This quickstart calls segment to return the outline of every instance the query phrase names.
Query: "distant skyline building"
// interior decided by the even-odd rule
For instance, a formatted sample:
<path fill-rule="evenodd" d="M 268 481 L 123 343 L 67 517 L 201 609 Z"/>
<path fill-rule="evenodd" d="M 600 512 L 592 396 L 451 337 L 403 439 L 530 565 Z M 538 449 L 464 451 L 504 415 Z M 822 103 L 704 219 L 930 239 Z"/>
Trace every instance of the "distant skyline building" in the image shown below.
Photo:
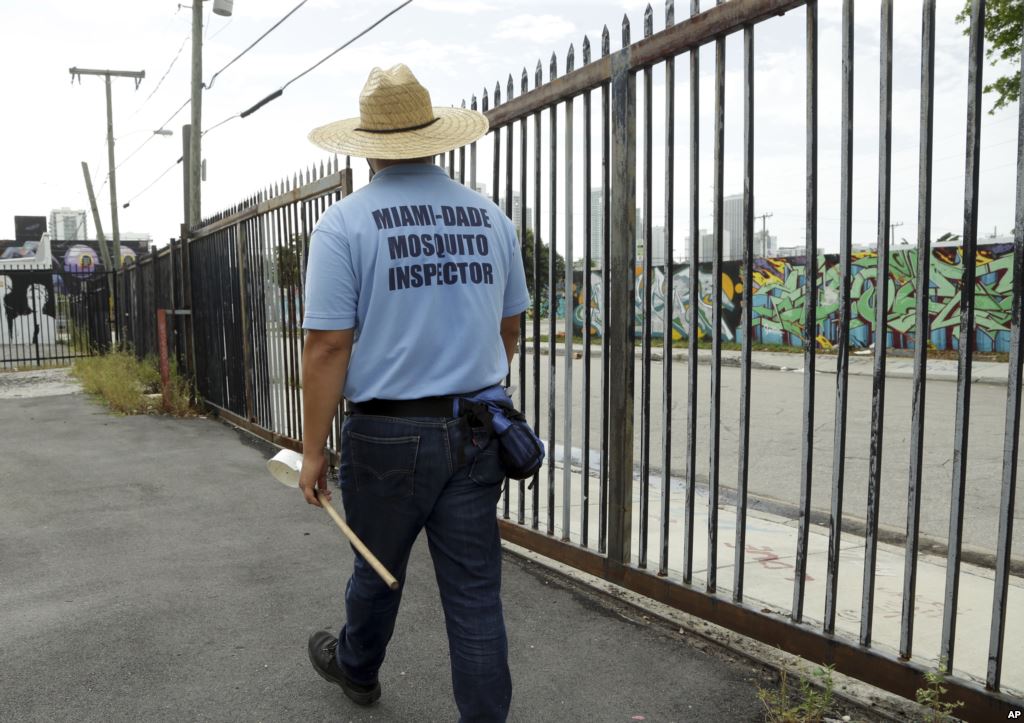
<path fill-rule="evenodd" d="M 714 259 L 715 244 L 714 233 L 701 228 L 700 247 L 700 263 L 711 263 Z M 723 252 L 722 261 L 737 259 L 742 259 L 742 251 L 738 257 L 729 255 L 733 252 L 733 242 L 730 231 L 724 229 L 722 243 Z"/>
<path fill-rule="evenodd" d="M 521 225 L 522 221 L 522 200 L 519 193 L 513 192 L 512 197 L 511 219 L 515 227 L 518 237 L 523 238 Z M 525 210 L 526 218 L 526 228 L 532 230 L 534 225 L 533 218 L 533 210 L 528 205 Z M 499 200 L 499 206 L 503 212 L 506 210 L 506 199 L 502 197 Z"/>
<path fill-rule="evenodd" d="M 51 210 L 49 218 L 49 232 L 51 240 L 66 241 L 85 241 L 88 237 L 86 210 L 77 210 L 66 207 Z"/>
<path fill-rule="evenodd" d="M 738 194 L 723 197 L 722 219 L 723 223 L 723 260 L 743 259 L 743 194 Z"/>
<path fill-rule="evenodd" d="M 603 255 L 603 240 L 604 208 L 602 189 L 590 189 L 590 243 L 592 263 L 596 266 L 600 266 Z M 635 210 L 635 243 L 638 259 L 642 257 L 644 252 L 643 239 L 644 229 L 643 211 L 638 206 Z M 663 227 L 654 227 L 652 231 L 655 253 L 654 263 L 659 263 L 658 258 L 664 258 L 664 237 L 665 231 Z M 660 229 L 661 239 L 659 247 L 658 243 L 659 233 L 656 229 Z"/>

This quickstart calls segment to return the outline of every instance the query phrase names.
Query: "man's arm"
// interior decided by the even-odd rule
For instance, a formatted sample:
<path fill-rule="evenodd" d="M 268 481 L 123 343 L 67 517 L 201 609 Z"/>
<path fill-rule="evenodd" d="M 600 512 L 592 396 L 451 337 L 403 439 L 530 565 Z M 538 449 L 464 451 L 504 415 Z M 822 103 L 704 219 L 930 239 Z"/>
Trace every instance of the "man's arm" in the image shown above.
<path fill-rule="evenodd" d="M 325 447 L 331 425 L 342 395 L 353 342 L 353 329 L 337 331 L 308 330 L 302 357 L 303 441 L 303 464 L 300 476 L 300 485 L 307 503 L 316 506 L 321 506 L 316 497 L 315 488 L 319 488 L 329 501 L 331 494 L 326 482 L 326 468 Z"/>
<path fill-rule="evenodd" d="M 500 325 L 500 335 L 502 339 L 510 366 L 513 358 L 517 349 L 520 330 L 520 320 L 521 314 L 502 318 Z"/>

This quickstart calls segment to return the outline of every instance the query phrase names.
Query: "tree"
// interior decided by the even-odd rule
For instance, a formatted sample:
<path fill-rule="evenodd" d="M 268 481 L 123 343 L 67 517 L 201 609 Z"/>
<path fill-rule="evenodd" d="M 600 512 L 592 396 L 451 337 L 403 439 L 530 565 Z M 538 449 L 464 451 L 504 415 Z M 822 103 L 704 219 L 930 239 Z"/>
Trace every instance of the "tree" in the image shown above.
<path fill-rule="evenodd" d="M 522 256 L 526 273 L 527 286 L 532 299 L 534 296 L 534 287 L 533 272 L 534 238 L 532 229 L 526 229 L 522 243 Z M 550 272 L 549 267 L 549 246 L 541 240 L 540 245 L 540 286 L 541 294 L 545 296 L 549 293 L 548 281 Z M 555 272 L 556 284 L 560 284 L 564 278 L 565 272 L 564 258 L 555 249 Z"/>
<path fill-rule="evenodd" d="M 984 87 L 984 92 L 997 94 L 995 105 L 989 110 L 990 114 L 1019 100 L 1021 77 L 1020 69 L 1022 40 L 1024 36 L 1024 0 L 988 0 L 985 13 L 984 30 L 986 45 L 986 56 L 994 67 L 1001 61 L 1007 61 L 1017 68 L 1015 72 L 998 78 Z M 963 9 L 957 16 L 956 20 L 960 23 L 970 22 L 971 2 L 967 0 Z M 963 34 L 970 34 L 969 26 Z"/>

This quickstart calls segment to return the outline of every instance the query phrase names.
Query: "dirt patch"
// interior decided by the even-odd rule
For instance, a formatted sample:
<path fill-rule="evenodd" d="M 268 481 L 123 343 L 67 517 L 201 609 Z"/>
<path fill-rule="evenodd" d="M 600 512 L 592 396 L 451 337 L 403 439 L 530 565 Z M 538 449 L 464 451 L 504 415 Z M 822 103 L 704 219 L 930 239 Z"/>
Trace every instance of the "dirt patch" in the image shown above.
<path fill-rule="evenodd" d="M 70 368 L 6 372 L 0 373 L 0 399 L 43 397 L 82 393 L 81 386 L 75 379 L 70 376 Z"/>

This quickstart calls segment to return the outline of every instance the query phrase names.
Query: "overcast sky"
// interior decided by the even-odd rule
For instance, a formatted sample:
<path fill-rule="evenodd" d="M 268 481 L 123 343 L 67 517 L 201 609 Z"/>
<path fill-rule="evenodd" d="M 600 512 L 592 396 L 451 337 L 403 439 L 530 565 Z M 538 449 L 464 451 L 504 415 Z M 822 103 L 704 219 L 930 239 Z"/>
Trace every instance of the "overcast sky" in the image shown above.
<path fill-rule="evenodd" d="M 0 90 L 6 106 L 0 138 L 5 171 L 0 177 L 0 238 L 14 238 L 13 215 L 46 215 L 55 207 L 89 208 L 80 163 L 90 163 L 105 230 L 111 232 L 103 78 L 88 76 L 71 85 L 70 66 L 147 71 L 138 91 L 130 79 L 114 79 L 114 124 L 119 164 L 189 97 L 190 12 L 170 0 L 39 0 L 3 3 L 0 13 Z M 575 43 L 578 63 L 583 35 L 589 34 L 597 54 L 601 25 L 609 24 L 613 51 L 620 47 L 622 13 L 631 16 L 634 40 L 641 36 L 644 2 L 448 0 L 416 0 L 364 38 L 288 88 L 283 96 L 247 119 L 231 121 L 203 138 L 209 174 L 203 188 L 203 212 L 211 213 L 327 156 L 305 140 L 310 128 L 358 113 L 358 94 L 371 68 L 405 61 L 430 91 L 435 105 L 453 105 L 514 75 L 518 94 L 520 72 L 542 59 L 546 77 L 552 50 L 563 73 L 568 44 Z M 756 34 L 756 152 L 755 213 L 773 212 L 767 228 L 787 246 L 804 243 L 805 13 L 799 9 L 759 25 Z M 275 32 L 220 76 L 203 98 L 203 125 L 207 128 L 256 102 L 311 65 L 398 3 L 310 0 Z M 966 120 L 967 40 L 953 20 L 961 0 L 938 0 L 933 237 L 963 230 L 964 134 Z M 903 222 L 895 237 L 916 241 L 921 9 L 915 0 L 895 2 L 892 221 Z M 149 232 L 160 245 L 177 232 L 182 212 L 181 166 L 176 166 L 146 192 L 138 194 L 182 155 L 180 126 L 189 120 L 187 108 L 167 124 L 174 137 L 155 137 L 116 172 L 119 199 L 121 231 Z M 873 243 L 877 235 L 879 3 L 860 0 L 856 17 L 854 243 Z M 820 7 L 819 244 L 826 250 L 838 249 L 839 190 L 840 0 L 822 0 Z M 1017 106 L 983 117 L 980 228 L 1006 234 L 1013 227 Z M 297 4 L 298 0 L 235 0 L 233 19 L 206 15 L 203 77 L 211 75 Z M 738 34 L 728 41 L 725 193 L 742 191 L 742 38 Z M 681 56 L 676 70 L 676 247 L 684 243 L 688 214 L 688 60 Z M 711 171 L 714 50 L 708 45 L 701 54 L 701 226 L 711 228 Z M 655 224 L 664 215 L 664 70 L 654 70 Z M 576 239 L 583 211 L 582 181 L 575 182 Z M 489 179 L 487 143 L 481 145 L 480 179 Z M 664 28 L 664 8 L 655 6 L 655 31 Z M 364 163 L 358 161 L 356 183 L 365 182 Z M 680 2 L 676 21 L 684 19 L 689 3 Z M 555 223 L 564 226 L 562 195 Z M 581 129 L 581 104 L 576 102 L 576 126 Z"/>

